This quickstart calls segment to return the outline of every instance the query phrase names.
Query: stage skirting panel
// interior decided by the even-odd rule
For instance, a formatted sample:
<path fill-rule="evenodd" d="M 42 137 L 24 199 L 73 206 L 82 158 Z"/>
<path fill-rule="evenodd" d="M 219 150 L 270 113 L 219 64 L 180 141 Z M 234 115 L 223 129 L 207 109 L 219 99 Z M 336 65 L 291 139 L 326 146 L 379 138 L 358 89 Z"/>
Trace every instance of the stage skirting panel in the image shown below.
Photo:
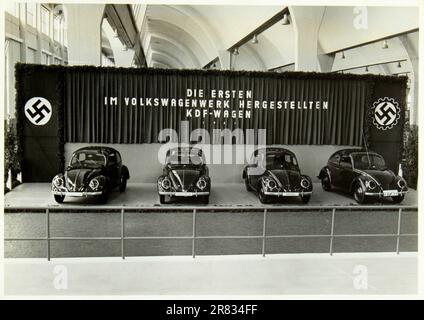
<path fill-rule="evenodd" d="M 334 254 L 345 252 L 391 252 L 395 254 L 400 252 L 417 251 L 417 207 L 374 206 L 362 207 L 300 207 L 293 206 L 284 208 L 208 208 L 196 207 L 192 208 L 172 207 L 165 208 L 155 207 L 142 209 L 138 208 L 118 207 L 100 208 L 68 207 L 43 209 L 5 208 L 5 258 L 31 257 L 44 258 L 67 257 L 117 257 L 140 256 L 202 255 L 251 254 L 317 253 Z"/>

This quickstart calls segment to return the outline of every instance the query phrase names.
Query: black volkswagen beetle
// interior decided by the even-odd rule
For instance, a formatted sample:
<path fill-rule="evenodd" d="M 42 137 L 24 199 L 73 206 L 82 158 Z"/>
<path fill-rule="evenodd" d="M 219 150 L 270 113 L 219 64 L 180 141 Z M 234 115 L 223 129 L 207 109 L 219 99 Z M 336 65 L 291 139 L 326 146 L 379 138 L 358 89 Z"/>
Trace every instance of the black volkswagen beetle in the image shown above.
<path fill-rule="evenodd" d="M 357 202 L 361 204 L 372 198 L 390 198 L 396 203 L 400 203 L 403 199 L 408 190 L 406 182 L 402 177 L 398 176 L 392 171 L 387 168 L 383 157 L 377 153 L 360 149 L 343 149 L 333 154 L 329 159 L 327 165 L 320 172 L 318 177 L 321 181 L 322 186 L 325 191 L 336 189 L 352 194 Z"/>
<path fill-rule="evenodd" d="M 166 203 L 166 197 L 197 197 L 206 205 L 209 201 L 211 184 L 208 167 L 207 167 L 203 151 L 201 149 L 192 147 L 176 147 L 167 151 L 163 173 L 157 180 L 158 191 L 160 199 L 160 203 Z"/>
<path fill-rule="evenodd" d="M 129 176 L 129 172 L 127 167 L 123 165 L 120 153 L 113 148 L 100 146 L 90 146 L 76 150 L 73 154 L 64 174 L 59 174 L 55 176 L 52 182 L 52 192 L 57 203 L 63 203 L 66 196 L 77 197 L 96 197 L 103 203 L 107 202 L 109 192 L 116 188 L 121 192 L 125 192 Z"/>
<path fill-rule="evenodd" d="M 300 197 L 303 203 L 307 203 L 310 199 L 313 187 L 311 177 L 301 174 L 295 154 L 287 149 L 281 148 L 263 148 L 254 151 L 248 165 L 243 169 L 243 178 L 245 182 L 246 189 L 250 191 L 254 190 L 258 193 L 261 203 L 268 203 L 280 197 Z"/>

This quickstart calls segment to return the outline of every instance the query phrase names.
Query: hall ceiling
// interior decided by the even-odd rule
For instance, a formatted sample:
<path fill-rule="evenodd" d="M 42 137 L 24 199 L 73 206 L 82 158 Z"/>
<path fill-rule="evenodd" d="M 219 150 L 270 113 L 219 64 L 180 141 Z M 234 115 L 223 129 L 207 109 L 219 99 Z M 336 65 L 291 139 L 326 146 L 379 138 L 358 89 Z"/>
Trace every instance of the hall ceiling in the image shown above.
<path fill-rule="evenodd" d="M 229 67 L 222 64 L 230 55 L 228 50 L 233 47 L 241 40 L 284 10 L 285 6 L 225 6 L 203 5 L 146 5 L 144 11 L 138 10 L 135 19 L 139 29 L 140 41 L 149 67 L 172 68 L 202 68 L 215 62 L 224 69 Z M 418 27 L 418 16 L 413 8 L 379 7 L 368 7 L 369 25 L 366 30 L 356 30 L 353 23 L 356 14 L 353 7 L 309 7 L 309 11 L 321 10 L 322 16 L 318 32 L 319 54 L 331 56 L 334 62 L 332 70 L 343 69 L 347 67 L 407 58 L 407 54 L 401 43 L 395 39 L 390 40 L 390 48 L 382 53 L 379 41 L 365 49 L 352 49 L 351 53 L 349 47 L 368 43 L 399 34 L 416 31 Z M 236 70 L 268 70 L 276 68 L 294 69 L 296 42 L 296 27 L 292 17 L 294 13 L 290 11 L 289 25 L 278 21 L 258 35 L 258 43 L 254 44 L 249 41 L 239 47 L 239 55 L 232 57 L 232 68 Z M 398 16 L 397 23 L 389 28 L 381 28 L 385 20 L 394 16 Z M 346 54 L 351 59 L 341 60 L 337 57 L 341 50 L 347 50 Z M 367 61 L 374 56 L 376 61 Z"/>
<path fill-rule="evenodd" d="M 224 52 L 245 36 L 284 8 L 280 6 L 216 6 L 148 5 L 141 33 L 142 44 L 145 53 L 148 66 L 157 66 L 173 68 L 201 68 L 217 58 L 220 52 Z M 289 41 L 284 42 L 284 36 L 276 45 L 270 38 L 275 31 L 285 32 L 291 40 L 292 27 L 279 24 L 259 35 L 259 44 L 247 44 L 239 50 L 248 53 L 242 58 L 236 58 L 241 65 L 246 58 L 245 65 L 255 65 L 260 70 L 284 64 L 284 60 L 290 60 L 293 55 L 293 44 Z"/>

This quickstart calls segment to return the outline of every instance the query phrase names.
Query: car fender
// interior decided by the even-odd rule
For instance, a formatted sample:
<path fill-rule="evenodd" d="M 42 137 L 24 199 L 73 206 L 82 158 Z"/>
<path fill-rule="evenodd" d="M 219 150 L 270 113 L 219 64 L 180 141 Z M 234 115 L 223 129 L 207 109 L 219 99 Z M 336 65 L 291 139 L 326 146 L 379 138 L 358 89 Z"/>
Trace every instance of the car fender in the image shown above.
<path fill-rule="evenodd" d="M 301 178 L 305 178 L 309 181 L 310 187 L 309 186 L 308 190 L 312 190 L 313 189 L 313 185 L 312 180 L 308 175 L 301 174 Z"/>
<path fill-rule="evenodd" d="M 261 185 L 262 184 L 265 188 L 265 183 L 264 181 L 267 176 L 268 178 L 268 175 L 265 175 L 261 176 L 258 180 L 257 189 L 259 192 Z"/>
<path fill-rule="evenodd" d="M 99 183 L 101 186 L 100 190 L 103 190 L 104 192 L 108 192 L 110 187 L 109 185 L 110 179 L 106 176 L 102 174 L 91 178 L 90 181 L 87 181 L 88 184 L 92 179 L 96 179 L 100 182 Z"/>
<path fill-rule="evenodd" d="M 124 165 L 122 165 L 121 169 L 121 173 L 126 179 L 130 179 L 129 171 L 127 167 Z"/>
<path fill-rule="evenodd" d="M 246 166 L 243 170 L 242 177 L 242 179 L 246 179 L 247 177 L 247 169 Z"/>
<path fill-rule="evenodd" d="M 359 183 L 359 185 L 360 183 L 365 192 L 366 188 L 365 184 L 363 180 L 363 179 L 359 178 L 361 177 L 356 177 L 352 182 L 350 186 L 350 193 L 353 193 L 354 191 L 354 186 Z"/>
<path fill-rule="evenodd" d="M 330 171 L 328 167 L 327 166 L 323 168 L 322 168 L 318 176 L 316 177 L 321 180 L 322 180 L 324 176 L 324 174 L 327 174 L 329 178 L 331 184 L 332 179 Z"/>

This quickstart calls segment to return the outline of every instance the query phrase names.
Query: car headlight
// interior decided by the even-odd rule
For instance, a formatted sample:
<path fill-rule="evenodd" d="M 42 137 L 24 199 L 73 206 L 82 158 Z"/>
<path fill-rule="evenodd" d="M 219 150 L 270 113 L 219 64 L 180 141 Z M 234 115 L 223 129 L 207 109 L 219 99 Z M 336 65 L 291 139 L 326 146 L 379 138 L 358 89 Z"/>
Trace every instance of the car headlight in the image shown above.
<path fill-rule="evenodd" d="M 274 180 L 270 179 L 267 184 L 268 188 L 272 190 L 276 188 L 277 186 L 276 182 Z"/>
<path fill-rule="evenodd" d="M 402 189 L 406 187 L 407 186 L 406 181 L 402 178 L 400 178 L 397 183 L 399 187 L 400 188 Z"/>
<path fill-rule="evenodd" d="M 373 190 L 374 189 L 377 187 L 377 183 L 376 185 L 375 181 L 371 180 L 370 181 L 366 181 L 365 184 L 366 188 Z"/>
<path fill-rule="evenodd" d="M 300 183 L 301 187 L 305 189 L 309 188 L 310 184 L 309 180 L 305 178 L 302 178 L 302 179 Z"/>
<path fill-rule="evenodd" d="M 64 184 L 64 180 L 60 177 L 55 177 L 53 180 L 53 184 L 57 187 L 59 188 L 63 186 Z"/>
<path fill-rule="evenodd" d="M 167 177 L 165 177 L 165 178 L 161 180 L 160 184 L 163 189 L 168 190 L 171 186 L 171 182 L 169 178 Z"/>
<path fill-rule="evenodd" d="M 265 178 L 263 181 L 265 185 L 266 189 L 271 190 L 275 189 L 276 187 L 277 189 L 277 184 L 273 179 L 269 178 Z"/>
<path fill-rule="evenodd" d="M 96 190 L 99 186 L 100 185 L 99 181 L 95 178 L 94 178 L 90 181 L 89 186 L 90 188 L 94 190 Z"/>
<path fill-rule="evenodd" d="M 206 179 L 203 177 L 201 177 L 197 182 L 197 184 L 196 184 L 199 189 L 204 190 L 206 188 L 207 184 Z"/>

